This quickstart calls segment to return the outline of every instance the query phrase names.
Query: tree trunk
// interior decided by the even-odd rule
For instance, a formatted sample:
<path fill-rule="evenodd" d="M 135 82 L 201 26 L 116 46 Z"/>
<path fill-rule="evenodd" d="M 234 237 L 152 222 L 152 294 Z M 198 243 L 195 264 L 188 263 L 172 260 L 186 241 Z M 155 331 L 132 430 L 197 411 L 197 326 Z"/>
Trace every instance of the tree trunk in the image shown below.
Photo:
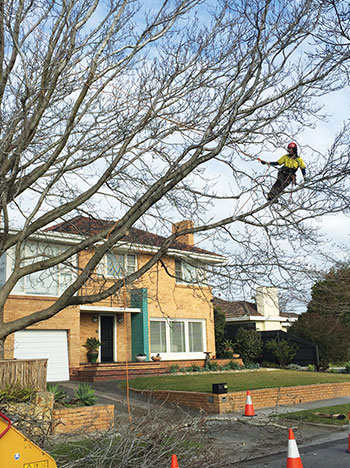
<path fill-rule="evenodd" d="M 3 360 L 4 358 L 4 347 L 5 339 L 7 338 L 1 337 L 0 340 L 0 360 Z"/>

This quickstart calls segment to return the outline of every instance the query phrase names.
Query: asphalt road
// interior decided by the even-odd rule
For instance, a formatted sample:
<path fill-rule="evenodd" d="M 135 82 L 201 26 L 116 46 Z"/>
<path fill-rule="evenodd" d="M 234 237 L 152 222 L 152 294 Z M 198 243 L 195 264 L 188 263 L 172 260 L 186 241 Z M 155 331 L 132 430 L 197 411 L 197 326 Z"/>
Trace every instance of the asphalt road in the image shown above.
<path fill-rule="evenodd" d="M 347 438 L 305 448 L 300 448 L 299 446 L 300 457 L 304 468 L 350 468 L 350 453 L 346 452 L 348 446 L 348 442 Z M 250 467 L 248 468 L 281 468 L 286 466 L 287 460 L 287 449 L 286 452 L 271 456 L 257 459 L 241 463 L 238 466 L 242 468 Z"/>

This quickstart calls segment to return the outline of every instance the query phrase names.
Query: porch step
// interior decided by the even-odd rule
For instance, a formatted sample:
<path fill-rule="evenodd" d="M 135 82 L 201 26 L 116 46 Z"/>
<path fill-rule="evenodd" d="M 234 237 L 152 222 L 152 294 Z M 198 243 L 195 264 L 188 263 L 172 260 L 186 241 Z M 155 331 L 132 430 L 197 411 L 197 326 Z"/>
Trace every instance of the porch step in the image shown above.
<path fill-rule="evenodd" d="M 128 367 L 128 375 L 130 378 L 145 375 L 157 375 L 165 373 L 166 369 L 160 366 L 159 362 L 136 363 L 134 362 L 130 363 L 126 366 L 125 362 L 114 363 L 83 364 L 77 369 L 71 371 L 71 380 L 93 382 L 113 380 L 126 380 L 126 367 Z"/>

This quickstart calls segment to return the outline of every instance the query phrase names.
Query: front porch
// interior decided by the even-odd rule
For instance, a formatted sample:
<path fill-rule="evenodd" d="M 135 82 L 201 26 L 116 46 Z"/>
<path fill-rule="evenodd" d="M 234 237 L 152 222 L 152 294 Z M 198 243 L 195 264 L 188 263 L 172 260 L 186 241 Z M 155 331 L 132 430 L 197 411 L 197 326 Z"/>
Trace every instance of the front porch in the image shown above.
<path fill-rule="evenodd" d="M 97 382 L 101 381 L 126 380 L 127 372 L 130 379 L 131 378 L 140 376 L 155 375 L 159 375 L 169 373 L 169 367 L 173 365 L 178 365 L 179 368 L 190 367 L 194 365 L 201 367 L 205 367 L 205 359 L 199 359 L 201 360 L 161 361 L 129 362 L 97 363 L 83 363 L 77 368 L 70 369 L 70 380 L 75 381 Z M 230 361 L 230 359 L 214 359 L 210 362 L 217 362 L 218 366 L 226 366 Z M 243 364 L 242 360 L 240 358 L 236 359 L 231 359 L 241 365 Z"/>

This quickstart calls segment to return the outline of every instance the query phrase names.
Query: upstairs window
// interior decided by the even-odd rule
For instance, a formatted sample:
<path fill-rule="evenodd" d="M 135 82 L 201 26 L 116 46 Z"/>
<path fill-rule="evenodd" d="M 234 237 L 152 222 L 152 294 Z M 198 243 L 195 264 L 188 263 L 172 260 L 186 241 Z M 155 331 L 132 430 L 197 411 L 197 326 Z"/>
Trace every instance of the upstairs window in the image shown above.
<path fill-rule="evenodd" d="M 182 260 L 175 259 L 175 274 L 177 283 L 198 284 L 206 284 L 206 271 L 202 268 L 188 263 Z"/>
<path fill-rule="evenodd" d="M 108 252 L 103 258 L 100 263 L 97 270 L 98 274 L 102 275 L 106 277 L 115 278 L 121 278 L 130 274 L 136 271 L 136 255 L 130 254 L 122 254 L 118 253 Z"/>
<path fill-rule="evenodd" d="M 77 260 L 76 255 L 74 258 L 65 262 L 43 270 L 31 273 L 21 278 L 16 284 L 13 290 L 14 293 L 21 293 L 31 295 L 58 296 L 63 293 L 68 286 L 72 283 L 76 276 Z M 31 241 L 26 244 L 21 254 L 23 259 L 20 266 L 30 265 L 42 260 L 47 260 L 61 254 L 67 249 L 67 246 L 52 244 L 46 244 L 41 242 Z M 14 258 L 10 256 L 12 265 L 12 271 L 14 267 Z"/>

